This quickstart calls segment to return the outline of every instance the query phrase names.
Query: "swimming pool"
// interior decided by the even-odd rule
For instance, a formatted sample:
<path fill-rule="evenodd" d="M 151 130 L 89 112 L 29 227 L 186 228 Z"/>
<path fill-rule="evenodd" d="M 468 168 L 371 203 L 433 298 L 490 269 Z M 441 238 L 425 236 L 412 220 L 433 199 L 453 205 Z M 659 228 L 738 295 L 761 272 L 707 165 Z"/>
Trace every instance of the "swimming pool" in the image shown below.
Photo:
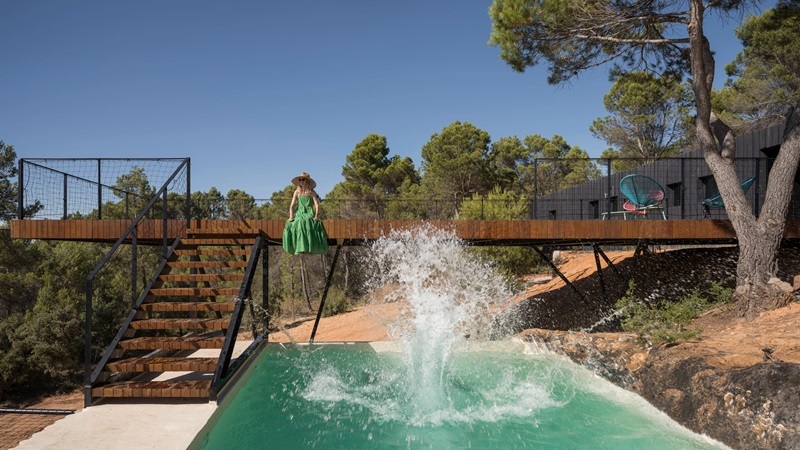
<path fill-rule="evenodd" d="M 343 344 L 339 345 L 287 346 L 269 343 L 229 404 L 219 408 L 206 429 L 197 436 L 191 448 L 213 449 L 300 448 L 350 449 L 355 448 L 391 449 L 396 448 L 492 448 L 507 449 L 522 448 L 669 449 L 701 449 L 726 448 L 721 444 L 686 430 L 638 396 L 615 386 L 558 355 L 526 354 L 524 343 L 507 341 L 462 346 L 451 354 L 442 372 L 422 381 L 417 369 L 410 366 L 399 345 Z"/>

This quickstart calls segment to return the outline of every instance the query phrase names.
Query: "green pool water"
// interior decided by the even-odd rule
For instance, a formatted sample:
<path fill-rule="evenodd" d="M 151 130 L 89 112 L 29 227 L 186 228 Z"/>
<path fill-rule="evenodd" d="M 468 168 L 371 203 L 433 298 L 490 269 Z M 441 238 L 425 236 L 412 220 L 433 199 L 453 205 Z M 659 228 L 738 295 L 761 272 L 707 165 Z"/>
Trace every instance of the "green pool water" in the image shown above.
<path fill-rule="evenodd" d="M 454 351 L 432 377 L 419 373 L 413 362 L 401 352 L 378 352 L 368 345 L 279 346 L 274 344 L 265 349 L 252 373 L 230 404 L 221 412 L 213 429 L 197 439 L 203 449 L 469 449 L 708 449 L 725 447 L 709 439 L 689 432 L 636 396 L 615 386 L 567 360 L 551 355 L 530 355 L 519 352 Z"/>

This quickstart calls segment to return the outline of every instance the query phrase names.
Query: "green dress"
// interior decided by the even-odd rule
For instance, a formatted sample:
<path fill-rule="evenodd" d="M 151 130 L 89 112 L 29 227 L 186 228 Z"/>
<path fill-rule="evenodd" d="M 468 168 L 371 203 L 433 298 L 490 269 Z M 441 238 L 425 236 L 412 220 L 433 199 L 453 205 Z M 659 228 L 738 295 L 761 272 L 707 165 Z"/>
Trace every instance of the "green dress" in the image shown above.
<path fill-rule="evenodd" d="M 328 252 L 328 238 L 321 221 L 314 220 L 313 200 L 311 196 L 298 195 L 297 201 L 298 207 L 293 221 L 287 221 L 284 228 L 282 240 L 282 245 L 285 251 L 290 254 L 305 253 L 321 254 Z"/>

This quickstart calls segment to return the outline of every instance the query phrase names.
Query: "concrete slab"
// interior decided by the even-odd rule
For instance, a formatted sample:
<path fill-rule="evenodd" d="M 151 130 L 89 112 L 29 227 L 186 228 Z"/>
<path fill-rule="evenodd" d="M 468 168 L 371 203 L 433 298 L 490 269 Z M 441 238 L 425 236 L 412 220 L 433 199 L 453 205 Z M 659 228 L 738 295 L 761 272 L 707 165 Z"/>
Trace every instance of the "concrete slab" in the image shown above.
<path fill-rule="evenodd" d="M 85 450 L 100 449 L 104 450 L 111 449 L 186 449 L 204 426 L 217 408 L 216 402 L 199 402 L 189 403 L 175 399 L 129 399 L 122 401 L 114 399 L 82 410 L 54 423 L 18 445 L 16 449 L 80 449 Z M 233 357 L 238 357 L 253 341 L 236 341 Z M 190 357 L 202 357 L 215 356 L 214 351 L 199 350 Z M 158 379 L 168 379 L 185 376 L 187 372 L 171 372 L 168 376 L 160 375 Z"/>
<path fill-rule="evenodd" d="M 211 416 L 217 407 L 215 403 L 193 404 L 176 404 L 154 403 L 129 404 L 109 404 L 93 406 L 60 420 L 19 444 L 18 449 L 81 449 L 86 450 L 99 449 L 186 449 Z"/>

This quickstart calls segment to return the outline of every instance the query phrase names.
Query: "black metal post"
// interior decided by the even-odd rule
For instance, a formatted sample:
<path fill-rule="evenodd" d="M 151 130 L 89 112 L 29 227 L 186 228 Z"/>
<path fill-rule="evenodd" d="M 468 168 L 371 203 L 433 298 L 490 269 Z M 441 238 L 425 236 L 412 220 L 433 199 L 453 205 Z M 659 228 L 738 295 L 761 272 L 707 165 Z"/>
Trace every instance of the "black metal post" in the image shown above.
<path fill-rule="evenodd" d="M 601 257 L 605 260 L 609 267 L 614 271 L 616 275 L 622 279 L 627 281 L 627 278 L 622 275 L 617 268 L 613 263 L 607 256 L 599 246 L 596 247 L 596 248 Z"/>
<path fill-rule="evenodd" d="M 602 294 L 605 301 L 607 305 L 609 301 L 607 290 L 602 271 L 599 254 L 599 247 L 596 243 L 592 245 L 596 264 L 597 272 L 600 281 Z"/>
<path fill-rule="evenodd" d="M 63 176 L 63 189 L 64 193 L 63 204 L 63 219 L 65 220 L 67 219 L 68 209 L 68 175 L 65 173 Z"/>
<path fill-rule="evenodd" d="M 18 206 L 17 204 L 18 212 L 17 216 L 20 221 L 24 218 L 24 181 L 24 159 L 21 158 L 19 161 L 18 178 Z"/>
<path fill-rule="evenodd" d="M 187 157 L 186 174 L 187 179 L 186 184 L 186 204 L 185 206 L 186 210 L 185 214 L 186 218 L 186 229 L 190 228 L 191 216 L 191 185 L 190 181 L 191 177 L 190 164 L 191 160 Z"/>
<path fill-rule="evenodd" d="M 334 271 L 342 245 L 337 244 L 337 248 L 330 268 L 326 283 L 322 296 L 320 304 L 318 309 L 316 318 L 309 341 L 309 344 L 312 344 L 314 340 L 319 322 L 321 317 L 328 291 L 332 281 Z"/>
<path fill-rule="evenodd" d="M 532 205 L 532 219 L 536 219 L 537 215 L 537 211 L 538 183 L 538 159 L 534 159 L 534 174 L 533 183 L 534 185 Z"/>
<path fill-rule="evenodd" d="M 261 251 L 261 307 L 264 311 L 264 316 L 262 319 L 264 323 L 264 332 L 267 336 L 267 340 L 269 340 L 269 321 L 270 317 L 269 312 L 269 246 L 265 243 L 263 248 Z"/>
<path fill-rule="evenodd" d="M 686 187 L 685 182 L 685 158 L 681 158 L 681 180 L 680 187 L 681 185 L 680 192 L 676 195 L 679 195 L 681 204 L 680 209 L 681 207 L 681 219 L 685 219 L 685 204 L 686 202 L 684 196 L 685 191 Z"/>
<path fill-rule="evenodd" d="M 612 209 L 611 201 L 612 195 L 611 171 L 611 160 L 610 157 L 607 161 L 607 196 L 606 194 L 607 200 L 607 209 L 608 217 L 612 216 L 611 215 Z"/>
<path fill-rule="evenodd" d="M 98 219 L 102 219 L 102 193 L 101 170 L 101 159 L 97 159 L 98 168 L 97 166 L 98 185 L 98 189 L 97 193 L 98 199 Z"/>
<path fill-rule="evenodd" d="M 138 227 L 133 229 L 132 234 L 131 243 L 132 261 L 131 259 L 132 287 L 132 307 L 136 308 L 136 302 L 138 297 L 137 286 L 138 269 L 137 264 L 138 263 L 137 252 Z"/>
<path fill-rule="evenodd" d="M 125 192 L 125 204 L 126 218 L 130 218 L 129 207 L 129 192 Z"/>
<path fill-rule="evenodd" d="M 84 402 L 86 407 L 90 406 L 92 401 L 91 382 L 92 364 L 92 335 L 92 300 L 93 290 L 91 280 L 86 280 L 85 322 L 85 337 L 84 368 L 85 372 L 84 383 Z"/>
<path fill-rule="evenodd" d="M 544 252 L 534 245 L 532 247 L 539 255 L 553 270 L 561 279 L 567 285 L 578 295 L 587 306 L 591 306 L 590 302 L 583 293 L 578 290 L 576 286 L 568 280 L 552 261 L 549 257 L 544 254 Z"/>
<path fill-rule="evenodd" d="M 163 234 L 162 239 L 163 253 L 165 259 L 167 256 L 167 235 L 168 231 L 167 222 L 167 189 L 164 189 L 163 193 L 162 214 L 162 226 Z"/>

